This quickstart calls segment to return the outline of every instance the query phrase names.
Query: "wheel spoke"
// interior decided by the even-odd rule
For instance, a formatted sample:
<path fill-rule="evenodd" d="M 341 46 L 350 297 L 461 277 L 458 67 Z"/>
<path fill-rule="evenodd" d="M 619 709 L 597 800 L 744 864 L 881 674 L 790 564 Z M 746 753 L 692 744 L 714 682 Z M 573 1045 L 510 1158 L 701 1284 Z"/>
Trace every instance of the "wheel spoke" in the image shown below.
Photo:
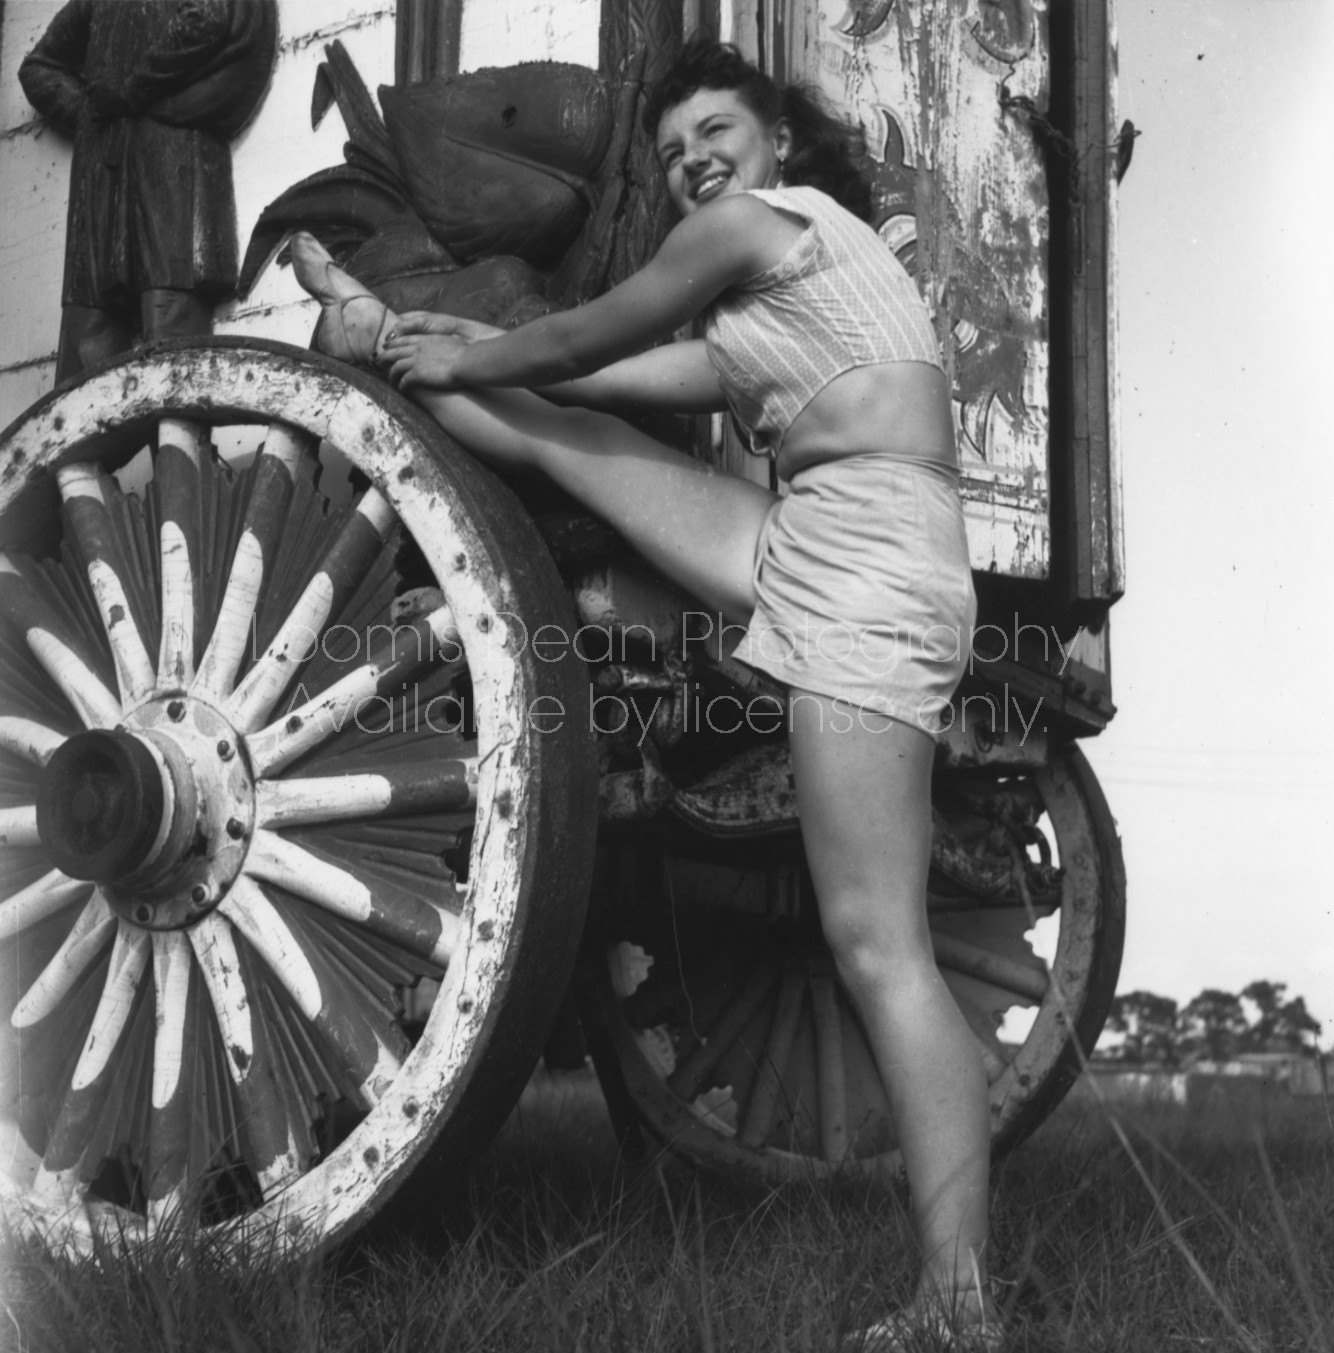
<path fill-rule="evenodd" d="M 271 775 L 343 730 L 350 718 L 355 724 L 362 704 L 395 689 L 419 669 L 458 645 L 458 632 L 450 609 L 444 605 L 413 624 L 394 628 L 383 653 L 373 654 L 367 662 L 341 678 L 320 695 L 247 738 L 255 776 Z"/>
<path fill-rule="evenodd" d="M 691 1102 L 707 1087 L 713 1071 L 747 1024 L 769 997 L 779 977 L 779 964 L 777 956 L 771 952 L 762 957 L 752 970 L 737 998 L 724 1009 L 710 1027 L 706 1037 L 673 1071 L 668 1081 L 670 1088 L 683 1099 Z"/>
<path fill-rule="evenodd" d="M 161 591 L 161 635 L 157 666 L 156 689 L 159 694 L 187 688 L 194 675 L 194 628 L 198 602 L 197 576 L 200 563 L 198 551 L 202 535 L 200 477 L 202 459 L 209 437 L 204 425 L 167 417 L 160 421 L 155 469 L 161 520 L 159 535 Z"/>
<path fill-rule="evenodd" d="M 250 1162 L 266 1199 L 302 1173 L 303 1163 L 289 1127 L 270 1059 L 263 1054 L 256 1025 L 257 1007 L 246 988 L 230 923 L 216 912 L 209 914 L 187 932 L 222 1035 L 228 1069 L 242 1101 L 243 1119 L 241 1127 L 250 1150 Z"/>
<path fill-rule="evenodd" d="M 0 721 L 0 748 L 36 765 L 45 765 L 55 751 L 66 739 L 66 735 L 31 719 L 12 716 L 1 716 Z"/>
<path fill-rule="evenodd" d="M 134 706 L 151 693 L 155 681 L 153 667 L 123 580 L 128 566 L 107 507 L 105 479 L 96 464 L 76 463 L 58 469 L 56 475 L 74 541 L 81 556 L 111 648 L 123 706 Z"/>
<path fill-rule="evenodd" d="M 101 892 L 97 891 L 90 898 L 56 953 L 17 1003 L 11 1016 L 11 1022 L 17 1029 L 31 1026 L 54 1012 L 72 989 L 79 978 L 101 951 L 115 929 L 116 919 Z"/>
<path fill-rule="evenodd" d="M 188 1073 L 201 1050 L 187 1045 L 187 1021 L 193 960 L 189 941 L 181 930 L 153 934 L 152 947 L 155 993 L 155 1020 L 147 1170 L 145 1182 L 150 1227 L 156 1229 L 180 1208 L 184 1180 L 189 1166 L 189 1144 L 191 1109 Z"/>
<path fill-rule="evenodd" d="M 404 891 L 392 899 L 376 893 L 352 873 L 273 832 L 261 829 L 254 834 L 246 862 L 247 873 L 275 884 L 332 913 L 358 923 L 375 933 L 444 967 L 457 947 L 462 924 L 453 912 Z"/>
<path fill-rule="evenodd" d="M 388 774 L 354 774 L 262 781 L 256 785 L 256 825 L 273 827 L 340 820 L 432 812 L 463 812 L 475 807 L 478 761 L 474 756 L 452 760 L 441 760 L 424 767 L 401 767 Z"/>
<path fill-rule="evenodd" d="M 37 829 L 37 811 L 35 805 L 0 808 L 0 847 L 29 847 L 41 844 Z"/>
<path fill-rule="evenodd" d="M 810 983 L 816 1039 L 819 1104 L 819 1132 L 823 1159 L 835 1165 L 845 1158 L 849 1143 L 847 1127 L 846 1084 L 843 1051 L 843 1034 L 838 992 L 833 977 L 816 973 Z"/>
<path fill-rule="evenodd" d="M 302 456 L 313 450 L 313 439 L 275 424 L 270 427 L 260 454 L 243 525 L 214 629 L 190 690 L 204 699 L 220 700 L 231 693 L 247 644 L 261 587 L 270 579 L 294 486 L 295 469 Z"/>
<path fill-rule="evenodd" d="M 80 647 L 52 617 L 8 556 L 0 555 L 0 611 L 25 637 L 31 651 L 73 707 L 86 728 L 110 728 L 121 720 L 121 702 L 105 685 Z"/>
<path fill-rule="evenodd" d="M 119 926 L 113 945 L 107 979 L 85 1043 L 71 1081 L 71 1089 L 76 1092 L 85 1089 L 97 1079 L 107 1066 L 123 1031 L 147 963 L 151 947 L 148 933 L 128 926 Z"/>
<path fill-rule="evenodd" d="M 784 972 L 761 1064 L 740 1121 L 738 1136 L 743 1145 L 757 1148 L 766 1143 L 772 1134 L 783 1097 L 783 1080 L 802 1011 L 806 982 L 803 972 Z"/>
<path fill-rule="evenodd" d="M 401 1059 L 380 1040 L 365 1037 L 365 1031 L 350 1027 L 356 1013 L 340 1010 L 335 996 L 326 990 L 302 944 L 255 881 L 244 876 L 238 879 L 219 909 L 245 937 L 342 1064 L 356 1086 L 362 1107 L 373 1108 L 401 1068 Z"/>
<path fill-rule="evenodd" d="M 130 1017 L 151 950 L 147 933 L 123 925 L 117 932 L 105 981 L 88 1033 L 71 1077 L 70 1086 L 49 1137 L 33 1187 L 36 1193 L 73 1202 L 80 1191 L 80 1170 L 100 1121 L 102 1108 L 108 1094 L 116 1093 L 115 1077 L 106 1073 Z"/>
<path fill-rule="evenodd" d="M 395 520 L 392 509 L 376 489 L 369 489 L 345 522 L 314 574 L 269 645 L 226 702 L 226 712 L 237 728 L 248 732 L 260 726 L 295 675 L 296 670 L 312 652 L 331 617 L 336 614 L 377 559 Z"/>
<path fill-rule="evenodd" d="M 178 1092 L 185 1060 L 185 1019 L 190 971 L 192 964 L 189 942 L 182 931 L 170 931 L 152 935 L 155 987 L 156 1033 L 155 1037 L 151 1102 L 155 1111 L 166 1105 Z"/>
<path fill-rule="evenodd" d="M 931 937 L 938 966 L 988 983 L 1020 997 L 1040 1003 L 1049 989 L 1050 981 L 1045 965 L 1035 958 L 1030 964 L 1005 955 L 994 953 L 954 936 L 933 929 Z"/>
<path fill-rule="evenodd" d="M 93 886 L 90 882 L 72 879 L 59 870 L 53 870 L 0 903 L 0 940 L 5 940 L 54 914 L 91 891 Z"/>

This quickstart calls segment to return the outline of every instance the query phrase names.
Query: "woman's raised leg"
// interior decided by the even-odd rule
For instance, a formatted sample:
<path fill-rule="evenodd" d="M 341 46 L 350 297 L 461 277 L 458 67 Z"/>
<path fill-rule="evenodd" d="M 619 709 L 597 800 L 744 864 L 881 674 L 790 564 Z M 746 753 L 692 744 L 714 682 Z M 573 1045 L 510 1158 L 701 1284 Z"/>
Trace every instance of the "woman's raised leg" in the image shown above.
<path fill-rule="evenodd" d="M 778 496 L 754 483 L 722 472 L 653 440 L 615 417 L 590 410 L 557 406 L 527 391 L 510 389 L 443 393 L 419 388 L 411 396 L 469 451 L 495 466 L 537 469 L 610 524 L 655 567 L 730 622 L 746 622 L 754 611 L 753 564 L 759 530 Z M 381 336 L 392 328 L 395 316 L 366 289 L 335 266 L 315 238 L 301 233 L 292 242 L 293 265 L 300 282 L 324 307 L 318 338 L 335 356 L 371 363 Z"/>
<path fill-rule="evenodd" d="M 993 1317 L 985 1292 L 990 1132 L 987 1083 L 975 1040 L 935 964 L 926 913 L 926 886 L 930 854 L 932 742 L 924 731 L 796 688 L 790 692 L 791 746 L 802 834 L 825 932 L 840 975 L 867 1032 L 892 1109 L 903 1155 L 924 1264 L 916 1304 L 924 1317 L 934 1310 L 974 1328 Z"/>

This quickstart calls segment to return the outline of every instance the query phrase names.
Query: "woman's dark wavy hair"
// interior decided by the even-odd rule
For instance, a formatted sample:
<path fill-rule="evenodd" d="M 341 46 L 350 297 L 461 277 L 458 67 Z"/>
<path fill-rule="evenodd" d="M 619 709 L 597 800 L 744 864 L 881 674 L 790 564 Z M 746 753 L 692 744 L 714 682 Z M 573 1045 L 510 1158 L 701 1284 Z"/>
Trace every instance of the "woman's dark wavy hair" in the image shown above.
<path fill-rule="evenodd" d="M 792 149 L 783 171 L 787 184 L 818 187 L 864 221 L 872 217 L 871 191 L 858 163 L 864 150 L 860 134 L 829 112 L 817 91 L 802 85 L 779 86 L 743 57 L 736 47 L 696 34 L 689 39 L 668 72 L 651 87 L 642 114 L 642 124 L 649 137 L 654 137 L 664 114 L 702 89 L 734 89 L 754 114 L 769 125 L 786 118 L 792 130 Z"/>

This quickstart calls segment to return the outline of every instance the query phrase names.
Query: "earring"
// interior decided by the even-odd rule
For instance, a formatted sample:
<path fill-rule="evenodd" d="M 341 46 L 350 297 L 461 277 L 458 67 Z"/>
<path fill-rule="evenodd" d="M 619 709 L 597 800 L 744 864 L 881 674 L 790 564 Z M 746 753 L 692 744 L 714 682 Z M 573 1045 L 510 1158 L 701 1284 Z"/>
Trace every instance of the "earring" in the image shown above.
<path fill-rule="evenodd" d="M 777 154 L 777 159 L 779 174 L 779 178 L 778 183 L 780 187 L 785 186 L 785 169 L 787 158 L 787 153 L 780 150 Z"/>

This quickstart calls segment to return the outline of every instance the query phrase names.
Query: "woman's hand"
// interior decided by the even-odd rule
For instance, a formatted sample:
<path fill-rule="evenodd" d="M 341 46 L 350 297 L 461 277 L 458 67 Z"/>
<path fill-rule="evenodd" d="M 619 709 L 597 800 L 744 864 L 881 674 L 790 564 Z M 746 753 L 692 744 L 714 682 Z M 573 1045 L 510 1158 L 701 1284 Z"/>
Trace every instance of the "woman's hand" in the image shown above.
<path fill-rule="evenodd" d="M 409 311 L 399 315 L 393 330 L 387 337 L 387 341 L 392 341 L 399 336 L 426 335 L 457 337 L 468 343 L 499 337 L 505 333 L 504 329 L 477 321 L 453 315 L 422 311 Z"/>
<path fill-rule="evenodd" d="M 392 384 L 402 392 L 422 387 L 443 391 L 461 388 L 462 383 L 457 377 L 458 359 L 469 345 L 467 341 L 455 335 L 433 333 L 421 334 L 411 333 L 404 335 L 401 321 L 384 343 L 382 361 L 389 368 L 388 375 Z"/>

